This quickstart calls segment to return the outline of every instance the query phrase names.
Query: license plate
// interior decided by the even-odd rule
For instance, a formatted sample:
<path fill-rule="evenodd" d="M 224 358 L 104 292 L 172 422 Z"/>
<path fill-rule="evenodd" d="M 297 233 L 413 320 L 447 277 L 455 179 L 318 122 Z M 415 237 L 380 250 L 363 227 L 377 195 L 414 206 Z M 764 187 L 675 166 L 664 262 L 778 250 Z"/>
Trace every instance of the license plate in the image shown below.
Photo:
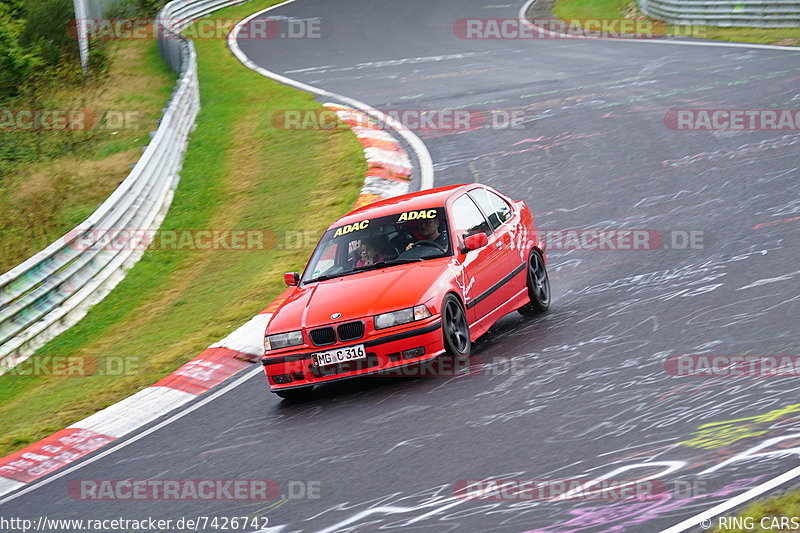
<path fill-rule="evenodd" d="M 332 365 L 354 360 L 363 359 L 367 357 L 364 345 L 357 345 L 354 346 L 316 353 L 312 355 L 312 360 L 316 366 L 321 366 Z"/>

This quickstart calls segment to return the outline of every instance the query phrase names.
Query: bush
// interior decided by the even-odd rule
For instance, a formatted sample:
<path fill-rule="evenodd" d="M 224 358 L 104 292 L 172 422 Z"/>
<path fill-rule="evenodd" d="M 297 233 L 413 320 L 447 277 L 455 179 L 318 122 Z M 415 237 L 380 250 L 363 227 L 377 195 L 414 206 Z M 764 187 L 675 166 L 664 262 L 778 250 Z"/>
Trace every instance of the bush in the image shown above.
<path fill-rule="evenodd" d="M 0 57 L 0 101 L 18 95 L 21 87 L 29 77 L 39 62 L 36 52 L 27 52 L 18 40 L 23 26 L 23 22 L 12 17 L 15 9 L 4 4 L 0 4 L 0 49 L 2 53 Z"/>
<path fill-rule="evenodd" d="M 27 49 L 37 48 L 40 56 L 46 65 L 55 65 L 64 61 L 78 61 L 78 42 L 75 35 L 70 29 L 74 24 L 74 9 L 72 0 L 37 0 L 26 5 L 24 15 L 25 23 L 24 28 L 19 37 L 19 44 Z"/>

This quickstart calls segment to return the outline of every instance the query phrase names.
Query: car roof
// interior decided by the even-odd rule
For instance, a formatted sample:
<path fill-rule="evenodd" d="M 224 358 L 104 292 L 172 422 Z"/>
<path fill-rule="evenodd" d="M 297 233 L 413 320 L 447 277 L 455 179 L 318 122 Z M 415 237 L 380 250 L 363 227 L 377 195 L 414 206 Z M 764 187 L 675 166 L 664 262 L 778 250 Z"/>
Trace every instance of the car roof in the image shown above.
<path fill-rule="evenodd" d="M 461 184 L 442 187 L 415 192 L 379 201 L 356 209 L 331 224 L 328 229 L 371 218 L 386 216 L 407 211 L 419 210 L 444 206 L 446 202 L 451 196 L 479 185 L 472 182 L 472 184 Z"/>

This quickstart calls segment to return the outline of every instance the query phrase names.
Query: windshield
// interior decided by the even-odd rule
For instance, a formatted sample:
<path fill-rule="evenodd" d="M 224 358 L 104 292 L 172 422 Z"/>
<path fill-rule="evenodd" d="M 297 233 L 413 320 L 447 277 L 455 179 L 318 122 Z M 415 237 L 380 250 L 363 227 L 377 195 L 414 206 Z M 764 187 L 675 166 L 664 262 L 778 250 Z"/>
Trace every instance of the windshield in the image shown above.
<path fill-rule="evenodd" d="M 398 213 L 388 216 L 369 219 L 336 227 L 327 231 L 315 250 L 303 275 L 302 282 L 320 281 L 363 271 L 437 258 L 451 255 L 450 244 L 444 207 L 439 207 Z"/>

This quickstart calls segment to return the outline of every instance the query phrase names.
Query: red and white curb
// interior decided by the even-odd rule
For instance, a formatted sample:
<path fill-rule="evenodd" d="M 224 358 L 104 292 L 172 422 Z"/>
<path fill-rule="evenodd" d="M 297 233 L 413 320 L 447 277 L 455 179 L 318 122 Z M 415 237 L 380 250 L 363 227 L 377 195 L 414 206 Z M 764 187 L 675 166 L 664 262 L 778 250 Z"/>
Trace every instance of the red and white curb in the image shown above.
<path fill-rule="evenodd" d="M 262 350 L 263 334 L 271 314 L 265 313 L 256 316 L 223 340 L 209 348 L 168 376 L 153 385 L 74 424 L 69 427 L 0 460 L 0 496 L 62 468 L 86 455 L 127 435 L 191 401 L 249 366 L 247 360 L 259 356 Z"/>
<path fill-rule="evenodd" d="M 393 136 L 380 128 L 375 120 L 365 113 L 349 107 L 332 103 L 325 103 L 324 106 L 334 111 L 339 119 L 350 127 L 363 146 L 368 166 L 364 185 L 355 206 L 360 207 L 379 200 L 408 193 L 413 166 L 404 148 Z"/>
<path fill-rule="evenodd" d="M 0 460 L 0 495 L 13 491 L 56 471 L 101 448 L 133 432 L 186 404 L 237 374 L 258 360 L 263 352 L 263 336 L 272 313 L 280 306 L 292 289 L 288 289 L 266 308 L 224 339 L 208 348 L 174 372 L 153 385 L 74 424 L 69 427 Z M 349 124 L 363 145 L 368 166 L 363 187 L 356 203 L 356 207 L 408 192 L 413 168 L 405 150 L 393 136 L 382 130 L 369 127 L 371 123 L 366 115 L 354 109 L 332 104 L 324 104 L 336 112 L 342 121 Z"/>

